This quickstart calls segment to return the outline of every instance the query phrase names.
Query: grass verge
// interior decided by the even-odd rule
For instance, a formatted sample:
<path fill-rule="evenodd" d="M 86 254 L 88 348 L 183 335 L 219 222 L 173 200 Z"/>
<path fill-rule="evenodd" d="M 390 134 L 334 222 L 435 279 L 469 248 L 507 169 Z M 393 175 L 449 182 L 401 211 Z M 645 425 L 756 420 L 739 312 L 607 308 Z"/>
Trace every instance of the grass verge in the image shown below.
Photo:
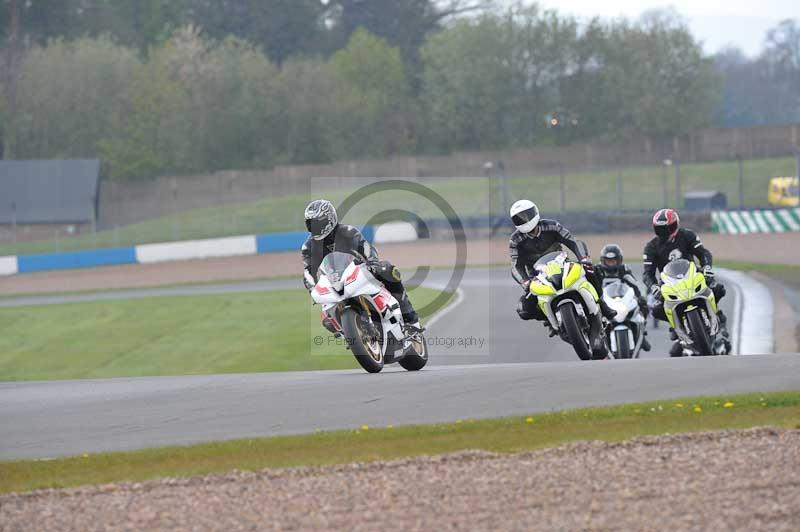
<path fill-rule="evenodd" d="M 0 381 L 72 379 L 169 375 L 207 374 L 356 368 L 356 362 L 350 353 L 334 342 L 315 345 L 315 337 L 329 338 L 320 323 L 319 308 L 311 305 L 309 296 L 302 289 L 281 291 L 199 296 L 160 297 L 112 301 L 101 301 L 43 306 L 0 308 Z M 426 306 L 441 292 L 425 288 L 417 288 L 409 293 L 418 309 Z"/>
<path fill-rule="evenodd" d="M 4 493 L 124 481 L 140 481 L 162 477 L 178 477 L 228 472 L 234 469 L 250 470 L 374 461 L 475 449 L 498 452 L 519 452 L 581 440 L 618 441 L 638 436 L 726 429 L 740 429 L 767 425 L 800 429 L 800 391 L 718 397 L 692 398 L 538 414 L 530 416 L 478 421 L 465 420 L 447 424 L 379 428 L 363 427 L 355 430 L 211 443 L 187 447 L 172 447 L 120 453 L 85 454 L 81 456 L 43 461 L 0 462 L 0 493 Z"/>

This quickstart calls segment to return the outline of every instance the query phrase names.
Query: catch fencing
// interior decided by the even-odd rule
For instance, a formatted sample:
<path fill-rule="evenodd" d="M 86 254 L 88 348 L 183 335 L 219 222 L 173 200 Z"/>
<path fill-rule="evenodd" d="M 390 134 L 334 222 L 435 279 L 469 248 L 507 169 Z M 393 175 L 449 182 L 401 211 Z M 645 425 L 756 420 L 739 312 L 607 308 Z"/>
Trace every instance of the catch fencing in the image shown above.
<path fill-rule="evenodd" d="M 601 219 L 590 224 L 598 230 L 636 230 L 627 220 L 637 223 L 658 208 L 673 207 L 685 214 L 684 195 L 689 192 L 718 191 L 725 195 L 729 207 L 742 211 L 765 209 L 770 178 L 797 174 L 797 161 L 783 149 L 793 142 L 796 126 L 767 132 L 784 144 L 764 142 L 767 133 L 722 131 L 684 145 L 680 140 L 665 146 L 643 140 L 630 144 L 643 155 L 618 161 L 608 155 L 613 152 L 594 144 L 462 154 L 445 157 L 406 157 L 383 161 L 358 161 L 316 166 L 281 167 L 268 171 L 229 171 L 207 176 L 183 176 L 131 183 L 101 182 L 98 218 L 90 223 L 6 223 L 0 223 L 0 256 L 62 253 L 93 249 L 117 249 L 157 243 L 298 231 L 304 230 L 303 209 L 308 200 L 325 197 L 337 204 L 360 187 L 393 179 L 400 179 L 423 185 L 445 198 L 461 219 L 506 219 L 509 202 L 526 197 L 538 203 L 544 217 L 571 219 Z M 384 204 L 402 206 L 429 222 L 445 221 L 441 213 L 429 209 L 427 204 L 392 195 L 379 200 Z M 362 225 L 392 220 L 370 221 L 369 215 L 357 209 L 349 212 L 344 222 Z M 779 158 L 750 158 L 767 153 L 783 153 Z M 702 162 L 709 153 L 724 158 L 715 162 Z M 0 203 L 14 200 L 0 196 Z M 718 225 L 729 231 L 725 220 Z M 732 228 L 741 230 L 734 218 Z"/>

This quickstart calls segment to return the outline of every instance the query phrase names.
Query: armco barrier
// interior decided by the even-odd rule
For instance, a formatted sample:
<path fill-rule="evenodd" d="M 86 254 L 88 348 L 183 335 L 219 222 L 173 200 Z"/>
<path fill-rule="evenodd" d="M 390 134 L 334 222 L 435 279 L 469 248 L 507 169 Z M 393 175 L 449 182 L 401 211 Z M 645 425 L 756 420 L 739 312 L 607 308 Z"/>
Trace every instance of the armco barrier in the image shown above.
<path fill-rule="evenodd" d="M 418 240 L 418 235 L 416 226 L 410 223 L 401 221 L 388 223 L 378 226 L 375 232 L 374 240 L 375 244 L 391 243 L 410 242 Z"/>
<path fill-rule="evenodd" d="M 146 264 L 171 261 L 251 255 L 256 254 L 256 236 L 251 236 L 234 237 L 153 244 L 135 246 L 136 262 Z"/>
<path fill-rule="evenodd" d="M 16 256 L 5 256 L 0 258 L 0 276 L 13 275 L 18 273 L 18 265 Z"/>
<path fill-rule="evenodd" d="M 19 273 L 26 273 L 55 270 L 84 268 L 114 265 L 131 264 L 136 262 L 134 248 L 112 248 L 87 251 L 80 251 L 64 253 L 26 255 L 17 257 Z"/>
<path fill-rule="evenodd" d="M 34 272 L 140 263 L 145 264 L 169 261 L 250 255 L 287 251 L 299 251 L 307 236 L 306 232 L 290 232 L 259 235 L 252 235 L 213 239 L 140 245 L 135 247 L 91 250 L 74 252 L 0 257 L 0 276 Z M 367 240 L 373 241 L 375 232 L 372 226 L 362 227 L 362 232 Z"/>
<path fill-rule="evenodd" d="M 800 231 L 800 207 L 790 209 L 759 210 L 741 211 L 716 211 L 712 213 L 712 230 L 717 233 L 726 234 L 773 233 L 779 233 Z"/>

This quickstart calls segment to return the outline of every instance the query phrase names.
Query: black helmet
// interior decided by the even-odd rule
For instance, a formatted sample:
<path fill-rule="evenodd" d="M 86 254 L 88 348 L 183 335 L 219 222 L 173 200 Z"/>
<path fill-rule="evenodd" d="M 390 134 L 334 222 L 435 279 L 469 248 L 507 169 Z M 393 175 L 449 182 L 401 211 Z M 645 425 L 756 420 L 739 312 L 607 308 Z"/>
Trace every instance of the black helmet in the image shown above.
<path fill-rule="evenodd" d="M 601 265 L 604 269 L 611 270 L 618 268 L 623 265 L 624 261 L 623 253 L 619 245 L 615 244 L 608 244 L 602 248 L 600 256 Z"/>
<path fill-rule="evenodd" d="M 322 240 L 330 234 L 334 230 L 338 223 L 338 217 L 335 209 L 331 201 L 320 199 L 311 202 L 307 206 L 304 214 L 306 227 L 311 234 L 312 238 L 316 240 Z"/>

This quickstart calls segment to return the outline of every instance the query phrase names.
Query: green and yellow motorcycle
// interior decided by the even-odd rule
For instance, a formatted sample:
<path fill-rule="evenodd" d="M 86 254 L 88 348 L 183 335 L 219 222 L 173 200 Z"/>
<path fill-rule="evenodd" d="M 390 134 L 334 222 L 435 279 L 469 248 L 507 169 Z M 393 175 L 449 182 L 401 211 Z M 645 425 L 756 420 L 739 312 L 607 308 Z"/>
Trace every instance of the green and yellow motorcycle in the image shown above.
<path fill-rule="evenodd" d="M 669 263 L 661 274 L 661 292 L 664 302 L 664 310 L 670 324 L 675 331 L 684 349 L 684 354 L 692 356 L 729 355 L 729 345 L 723 335 L 717 315 L 717 303 L 713 292 L 707 284 L 704 274 L 698 271 L 695 263 L 684 259 L 680 259 Z"/>
<path fill-rule="evenodd" d="M 579 263 L 568 260 L 567 252 L 552 252 L 540 258 L 533 266 L 538 275 L 530 282 L 529 291 L 537 297 L 539 307 L 547 318 L 551 326 L 565 342 L 570 343 L 581 360 L 602 359 L 607 355 L 604 343 L 604 328 L 598 294 L 593 285 L 587 280 L 583 266 Z"/>

